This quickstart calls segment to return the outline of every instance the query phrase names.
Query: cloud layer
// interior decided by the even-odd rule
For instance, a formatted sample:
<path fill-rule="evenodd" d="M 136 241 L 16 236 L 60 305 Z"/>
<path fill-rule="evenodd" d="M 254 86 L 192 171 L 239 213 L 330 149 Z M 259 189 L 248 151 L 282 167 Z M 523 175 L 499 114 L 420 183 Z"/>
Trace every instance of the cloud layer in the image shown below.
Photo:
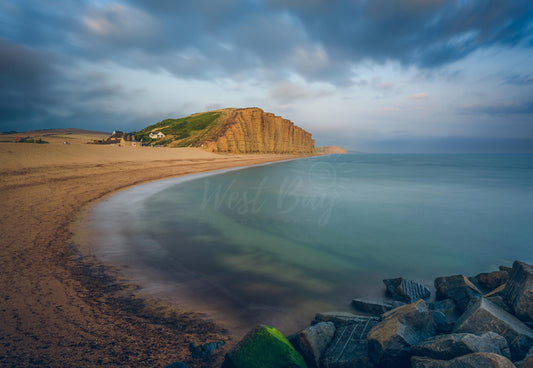
<path fill-rule="evenodd" d="M 531 71 L 520 60 L 531 53 L 533 42 L 533 2 L 518 0 L 468 1 L 423 0 L 240 0 L 154 1 L 128 0 L 121 1 L 87 0 L 74 2 L 25 0 L 0 0 L 0 130 L 76 126 L 113 130 L 119 118 L 124 129 L 138 129 L 166 113 L 178 114 L 213 104 L 259 105 L 300 118 L 306 117 L 305 106 L 321 100 L 325 109 L 347 110 L 346 115 L 337 120 L 346 127 L 355 112 L 366 126 L 359 130 L 370 129 L 370 111 L 403 113 L 398 119 L 405 122 L 414 117 L 410 112 L 441 108 L 459 116 L 532 115 Z M 470 83 L 469 76 L 488 66 L 488 70 L 475 81 L 479 88 L 460 101 L 455 101 L 450 83 Z M 482 69 L 472 65 L 477 55 L 487 52 L 512 55 L 500 58 L 514 67 L 505 73 L 491 60 L 482 60 Z M 495 94 L 483 96 L 487 83 L 520 97 L 508 100 Z M 403 129 L 416 133 L 407 124 Z M 433 98 L 437 93 L 446 100 Z"/>

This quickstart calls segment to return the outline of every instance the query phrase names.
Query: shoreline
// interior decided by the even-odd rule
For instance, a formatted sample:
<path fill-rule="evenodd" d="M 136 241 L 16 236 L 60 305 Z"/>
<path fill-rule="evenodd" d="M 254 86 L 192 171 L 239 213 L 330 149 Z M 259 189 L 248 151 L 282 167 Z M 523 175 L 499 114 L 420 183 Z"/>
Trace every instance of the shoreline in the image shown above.
<path fill-rule="evenodd" d="M 174 186 L 209 177 L 252 168 L 268 166 L 290 161 L 304 159 L 308 157 L 301 157 L 222 169 L 190 174 L 174 177 L 155 180 L 130 186 L 108 194 L 90 203 L 80 210 L 76 220 L 71 225 L 73 249 L 80 263 L 84 263 L 89 267 L 96 265 L 107 269 L 107 273 L 116 280 L 117 284 L 127 290 L 134 289 L 136 297 L 149 300 L 153 299 L 161 303 L 188 310 L 192 310 L 206 320 L 212 322 L 228 331 L 230 338 L 239 339 L 249 331 L 248 321 L 235 315 L 236 310 L 230 307 L 217 304 L 215 308 L 210 308 L 211 303 L 206 303 L 202 297 L 195 296 L 195 290 L 177 283 L 173 280 L 163 280 L 157 270 L 140 266 L 136 266 L 137 261 L 123 259 L 125 250 L 110 248 L 108 252 L 101 244 L 122 247 L 125 240 L 125 235 L 120 233 L 119 225 L 114 222 L 113 218 L 109 219 L 112 226 L 99 216 L 105 216 L 111 209 L 117 215 L 118 210 L 126 219 L 135 209 L 137 204 L 154 194 Z M 223 304 L 228 304 L 227 300 L 218 300 Z M 116 294 L 120 297 L 121 287 Z M 145 239 L 148 243 L 154 240 Z M 116 231 L 108 230 L 116 227 Z M 114 291 L 109 295 L 113 298 Z"/>
<path fill-rule="evenodd" d="M 120 288 L 121 296 L 110 300 L 102 291 L 118 291 L 117 279 L 112 275 L 113 270 L 91 262 L 81 262 L 80 255 L 73 251 L 71 225 L 87 208 L 106 196 L 129 187 L 161 179 L 226 168 L 278 161 L 307 156 L 269 155 L 217 155 L 194 149 L 136 149 L 101 147 L 76 144 L 62 146 L 55 144 L 43 146 L 2 143 L 0 149 L 4 160 L 0 167 L 3 210 L 1 215 L 2 239 L 0 266 L 3 270 L 0 291 L 2 306 L 0 325 L 3 335 L 0 339 L 0 365 L 49 366 L 107 366 L 126 365 L 163 366 L 177 360 L 185 361 L 191 366 L 218 366 L 226 349 L 202 362 L 192 360 L 187 346 L 192 342 L 198 344 L 218 340 L 229 340 L 229 333 L 213 323 L 205 320 L 192 311 L 185 311 L 133 297 L 136 288 Z"/>

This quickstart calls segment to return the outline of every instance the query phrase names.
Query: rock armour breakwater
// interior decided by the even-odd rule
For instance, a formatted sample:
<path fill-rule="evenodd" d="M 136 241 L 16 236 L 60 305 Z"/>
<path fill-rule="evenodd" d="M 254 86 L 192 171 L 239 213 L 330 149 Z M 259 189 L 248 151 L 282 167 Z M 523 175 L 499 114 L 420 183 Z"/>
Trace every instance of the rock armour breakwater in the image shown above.
<path fill-rule="evenodd" d="M 515 300 L 520 299 L 524 305 L 531 305 L 533 298 L 531 283 L 533 276 L 533 266 L 516 260 L 509 272 L 504 266 L 491 274 L 496 276 L 507 272 L 508 278 L 502 284 L 494 283 L 495 290 L 489 290 L 484 294 L 463 275 L 443 277 L 434 280 L 441 290 L 436 302 L 428 303 L 422 299 L 429 297 L 429 292 L 421 289 L 416 282 L 401 278 L 384 280 L 390 296 L 402 302 L 407 299 L 410 304 L 405 304 L 384 313 L 378 311 L 369 315 L 333 312 L 318 313 L 310 326 L 285 339 L 277 329 L 261 325 L 255 328 L 227 353 L 222 368 L 280 367 L 335 368 L 347 367 L 370 368 L 458 368 L 462 367 L 481 368 L 532 368 L 533 346 L 533 331 L 530 327 L 532 321 L 529 315 L 514 315 L 505 310 L 513 307 Z M 451 290 L 456 295 L 466 295 L 470 301 L 466 310 L 462 313 L 458 308 L 460 299 L 449 297 L 441 292 Z M 472 280 L 485 279 L 480 273 Z M 473 287 L 480 292 L 476 295 L 470 292 Z M 406 299 L 404 292 L 413 296 Z"/>

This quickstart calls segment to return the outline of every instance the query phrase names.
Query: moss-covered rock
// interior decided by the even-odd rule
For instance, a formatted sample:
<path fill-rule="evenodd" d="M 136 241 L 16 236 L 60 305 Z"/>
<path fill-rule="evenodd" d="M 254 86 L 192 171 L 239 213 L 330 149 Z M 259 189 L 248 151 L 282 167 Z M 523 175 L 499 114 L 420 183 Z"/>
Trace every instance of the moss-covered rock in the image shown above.
<path fill-rule="evenodd" d="M 307 368 L 302 356 L 298 353 L 281 332 L 274 328 L 262 325 L 256 327 L 251 331 L 230 351 L 226 355 L 222 368 L 253 368 L 257 367 L 268 368 Z"/>

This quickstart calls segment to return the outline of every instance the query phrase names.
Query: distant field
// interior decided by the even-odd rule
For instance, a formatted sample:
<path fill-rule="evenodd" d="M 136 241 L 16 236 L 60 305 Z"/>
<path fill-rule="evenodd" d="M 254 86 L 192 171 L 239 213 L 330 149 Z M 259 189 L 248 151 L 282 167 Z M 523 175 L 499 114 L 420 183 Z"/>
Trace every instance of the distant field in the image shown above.
<path fill-rule="evenodd" d="M 24 138 L 28 137 L 32 139 L 41 139 L 44 141 L 51 143 L 62 143 L 67 142 L 71 144 L 85 144 L 94 140 L 104 139 L 110 135 L 110 133 L 104 132 L 70 128 L 65 129 L 56 129 L 34 130 L 35 131 L 0 133 L 0 142 L 14 142 L 17 137 Z"/>

